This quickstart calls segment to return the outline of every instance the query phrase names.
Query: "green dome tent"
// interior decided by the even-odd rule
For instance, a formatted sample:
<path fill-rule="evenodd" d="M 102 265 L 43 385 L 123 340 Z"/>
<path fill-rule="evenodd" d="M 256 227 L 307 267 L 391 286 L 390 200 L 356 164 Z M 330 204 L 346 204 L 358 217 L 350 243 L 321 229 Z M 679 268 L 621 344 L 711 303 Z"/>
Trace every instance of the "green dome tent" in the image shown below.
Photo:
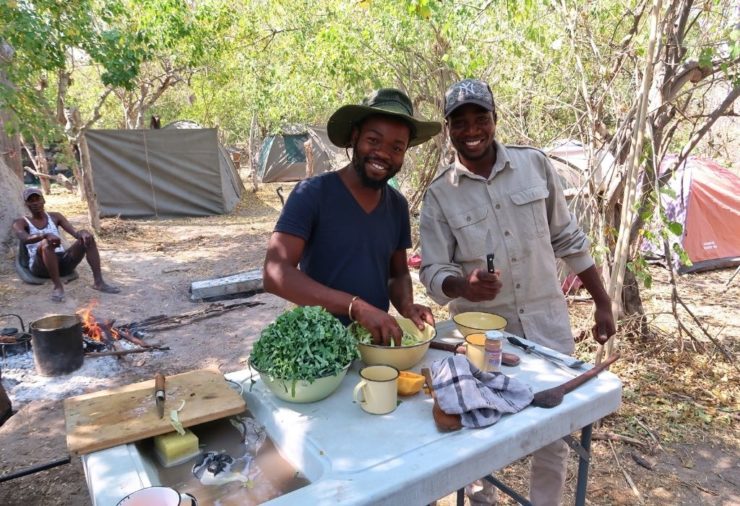
<path fill-rule="evenodd" d="M 310 140 L 313 154 L 313 167 L 312 176 L 340 168 L 346 161 L 344 150 L 335 146 L 329 141 L 325 128 L 317 127 L 309 127 L 297 133 L 285 133 L 278 135 L 271 135 L 265 138 L 261 146 L 258 160 L 257 173 L 259 180 L 264 183 L 275 182 L 286 182 L 299 181 L 306 178 L 307 172 L 307 159 L 304 144 Z"/>

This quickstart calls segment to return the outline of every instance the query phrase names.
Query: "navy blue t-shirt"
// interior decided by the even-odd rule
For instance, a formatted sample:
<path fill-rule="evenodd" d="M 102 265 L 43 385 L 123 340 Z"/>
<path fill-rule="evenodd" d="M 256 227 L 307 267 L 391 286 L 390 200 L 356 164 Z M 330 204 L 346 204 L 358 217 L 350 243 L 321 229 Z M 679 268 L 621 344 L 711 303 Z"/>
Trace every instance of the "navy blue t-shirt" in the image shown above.
<path fill-rule="evenodd" d="M 385 311 L 389 310 L 389 296 L 388 283 L 390 272 L 390 261 L 394 251 L 408 249 L 411 245 L 408 203 L 400 193 L 389 186 L 385 187 L 377 207 L 367 214 L 357 202 L 336 172 L 329 172 L 310 178 L 299 183 L 291 193 L 275 227 L 275 231 L 297 236 L 305 240 L 306 244 L 299 266 L 302 271 L 321 284 L 359 296 L 364 300 Z M 345 324 L 349 321 L 346 315 L 337 315 Z"/>

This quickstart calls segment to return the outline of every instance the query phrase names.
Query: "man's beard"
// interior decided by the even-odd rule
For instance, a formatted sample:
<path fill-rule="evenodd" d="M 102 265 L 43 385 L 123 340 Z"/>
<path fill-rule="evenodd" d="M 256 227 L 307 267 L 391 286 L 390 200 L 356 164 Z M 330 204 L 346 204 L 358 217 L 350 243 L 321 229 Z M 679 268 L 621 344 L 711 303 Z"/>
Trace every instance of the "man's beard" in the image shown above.
<path fill-rule="evenodd" d="M 365 169 L 365 164 L 375 159 L 371 157 L 364 157 L 357 154 L 356 146 L 353 146 L 352 165 L 355 171 L 360 178 L 362 185 L 368 188 L 375 189 L 381 189 L 385 187 L 388 181 L 400 171 L 401 167 L 395 167 L 391 165 L 388 175 L 381 180 L 376 180 L 369 177 Z"/>

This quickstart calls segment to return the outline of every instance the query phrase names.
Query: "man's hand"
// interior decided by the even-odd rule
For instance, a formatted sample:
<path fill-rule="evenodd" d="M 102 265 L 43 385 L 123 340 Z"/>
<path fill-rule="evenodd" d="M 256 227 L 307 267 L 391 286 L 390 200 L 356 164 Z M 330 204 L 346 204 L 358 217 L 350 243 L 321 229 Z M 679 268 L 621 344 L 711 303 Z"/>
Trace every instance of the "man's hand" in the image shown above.
<path fill-rule="evenodd" d="M 51 247 L 56 248 L 60 246 L 61 242 L 61 238 L 51 233 L 47 233 L 43 235 L 43 239 L 47 241 Z"/>
<path fill-rule="evenodd" d="M 597 304 L 596 305 L 594 315 L 595 324 L 592 328 L 592 336 L 599 344 L 605 344 L 611 336 L 616 333 L 616 329 L 611 309 L 611 304 L 608 300 Z"/>
<path fill-rule="evenodd" d="M 492 273 L 479 269 L 474 269 L 465 280 L 465 284 L 462 296 L 469 301 L 474 302 L 488 301 L 496 298 L 502 288 L 502 284 L 499 278 L 500 270 Z"/>
<path fill-rule="evenodd" d="M 431 310 L 427 306 L 412 303 L 407 306 L 401 313 L 402 316 L 411 320 L 412 320 L 419 330 L 424 330 L 424 322 L 434 327 L 434 319 Z"/>
<path fill-rule="evenodd" d="M 389 346 L 392 338 L 396 346 L 400 346 L 403 333 L 396 320 L 386 312 L 379 309 L 361 299 L 357 299 L 353 304 L 353 314 L 355 321 L 367 329 L 372 334 L 373 340 L 373 344 Z"/>
<path fill-rule="evenodd" d="M 81 240 L 83 244 L 86 248 L 91 246 L 93 242 L 93 237 L 91 233 L 86 230 L 82 230 L 78 232 L 77 236 L 78 240 Z"/>

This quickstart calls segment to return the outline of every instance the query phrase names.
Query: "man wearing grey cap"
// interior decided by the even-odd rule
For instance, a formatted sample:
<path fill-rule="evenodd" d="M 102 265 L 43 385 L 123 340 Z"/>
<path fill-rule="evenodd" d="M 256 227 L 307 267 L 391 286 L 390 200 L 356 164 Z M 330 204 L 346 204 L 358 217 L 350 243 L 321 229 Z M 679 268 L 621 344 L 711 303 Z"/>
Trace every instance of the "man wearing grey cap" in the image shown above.
<path fill-rule="evenodd" d="M 431 298 L 440 304 L 449 304 L 452 315 L 467 311 L 485 311 L 499 314 L 507 319 L 507 331 L 567 354 L 575 350 L 566 302 L 557 276 L 556 258 L 562 259 L 579 277 L 593 298 L 595 305 L 593 338 L 603 344 L 615 331 L 610 301 L 589 252 L 590 242 L 569 211 L 556 173 L 544 153 L 537 149 L 520 146 L 505 146 L 495 140 L 497 112 L 489 84 L 479 80 L 466 79 L 451 86 L 445 94 L 446 129 L 457 157 L 431 184 L 425 195 L 420 222 L 422 261 L 420 277 Z M 535 506 L 560 504 L 566 474 L 567 444 L 560 440 L 534 453 L 531 466 L 530 499 Z M 495 487 L 482 480 L 466 488 L 472 505 L 496 502 Z M 487 265 L 487 258 L 492 256 L 494 267 Z"/>
<path fill-rule="evenodd" d="M 84 230 L 77 231 L 61 213 L 45 211 L 45 200 L 41 191 L 36 188 L 26 188 L 23 193 L 23 200 L 31 213 L 30 217 L 19 218 L 12 224 L 15 234 L 28 251 L 29 269 L 34 276 L 51 279 L 54 286 L 51 297 L 53 302 L 62 302 L 64 298 L 64 288 L 60 277 L 71 273 L 85 257 L 92 270 L 94 281 L 93 288 L 106 293 L 119 293 L 120 289 L 105 282 L 102 275 L 99 252 L 94 237 L 88 232 Z M 67 250 L 62 246 L 59 229 L 61 228 L 77 240 Z"/>

